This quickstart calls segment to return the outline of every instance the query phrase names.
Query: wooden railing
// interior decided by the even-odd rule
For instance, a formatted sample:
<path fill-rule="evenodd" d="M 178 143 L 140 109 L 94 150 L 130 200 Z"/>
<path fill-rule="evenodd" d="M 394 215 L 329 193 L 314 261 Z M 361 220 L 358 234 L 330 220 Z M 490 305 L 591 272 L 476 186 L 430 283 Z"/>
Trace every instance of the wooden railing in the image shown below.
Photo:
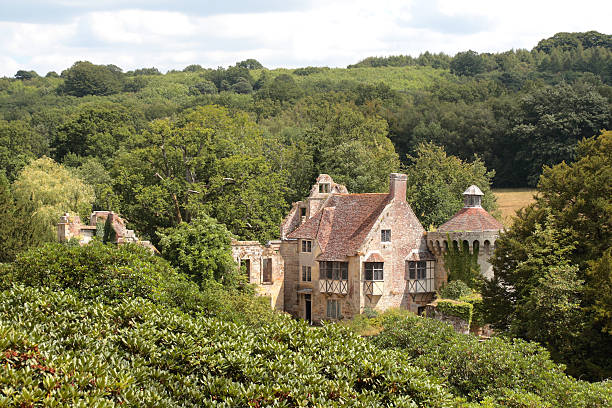
<path fill-rule="evenodd" d="M 407 280 L 407 285 L 408 293 L 428 293 L 435 292 L 434 278 L 427 278 L 429 279 L 411 280 Z"/>
<path fill-rule="evenodd" d="M 379 296 L 383 294 L 384 281 L 372 281 L 366 280 L 368 281 L 364 281 L 364 294 L 366 295 L 375 296 Z"/>
<path fill-rule="evenodd" d="M 338 294 L 346 295 L 348 292 L 348 280 L 333 280 L 323 279 L 325 280 L 320 280 L 319 289 L 321 293 Z"/>

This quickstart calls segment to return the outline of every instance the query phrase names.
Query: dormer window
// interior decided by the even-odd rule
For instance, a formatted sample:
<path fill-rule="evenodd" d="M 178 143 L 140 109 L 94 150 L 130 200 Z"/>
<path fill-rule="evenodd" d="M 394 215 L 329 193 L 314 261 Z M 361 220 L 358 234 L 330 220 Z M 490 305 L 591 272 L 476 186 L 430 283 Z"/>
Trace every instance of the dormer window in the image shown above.
<path fill-rule="evenodd" d="M 381 242 L 391 242 L 391 230 L 389 229 L 385 229 L 381 230 Z"/>
<path fill-rule="evenodd" d="M 305 217 L 306 215 L 306 209 L 305 207 L 301 207 L 300 210 L 300 215 L 301 217 Z"/>
<path fill-rule="evenodd" d="M 312 241 L 310 240 L 302 240 L 301 252 L 306 253 L 308 253 L 312 252 Z"/>
<path fill-rule="evenodd" d="M 330 184 L 328 183 L 319 183 L 319 193 L 329 193 L 330 191 Z"/>

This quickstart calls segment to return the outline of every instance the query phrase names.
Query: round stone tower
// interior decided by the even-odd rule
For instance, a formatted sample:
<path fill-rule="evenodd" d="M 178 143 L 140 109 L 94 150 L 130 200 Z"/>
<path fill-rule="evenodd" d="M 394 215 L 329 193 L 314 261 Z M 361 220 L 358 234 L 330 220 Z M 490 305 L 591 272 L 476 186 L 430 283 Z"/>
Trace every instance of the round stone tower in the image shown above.
<path fill-rule="evenodd" d="M 468 248 L 471 254 L 477 253 L 481 274 L 489 280 L 493 277 L 493 271 L 489 259 L 492 254 L 499 232 L 504 228 L 502 224 L 481 207 L 483 192 L 476 186 L 472 184 L 464 193 L 464 207 L 445 223 L 439 227 L 436 231 L 427 233 L 427 244 L 430 251 L 436 256 L 437 264 L 442 272 L 444 261 L 444 254 L 451 244 L 456 248 Z"/>

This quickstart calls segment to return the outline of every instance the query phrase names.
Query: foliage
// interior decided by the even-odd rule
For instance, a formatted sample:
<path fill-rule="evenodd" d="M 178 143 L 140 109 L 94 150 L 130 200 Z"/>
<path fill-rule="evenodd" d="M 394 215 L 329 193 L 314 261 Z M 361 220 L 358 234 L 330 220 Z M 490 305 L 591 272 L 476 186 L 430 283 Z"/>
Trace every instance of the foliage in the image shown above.
<path fill-rule="evenodd" d="M 460 52 L 454 57 L 450 63 L 450 69 L 451 73 L 461 76 L 473 76 L 484 72 L 485 67 L 485 63 L 481 56 L 477 52 L 469 50 L 470 51 Z"/>
<path fill-rule="evenodd" d="M 178 269 L 200 284 L 210 280 L 214 280 L 228 284 L 234 283 L 231 278 L 236 279 L 234 272 L 236 267 L 231 255 L 231 235 L 224 225 L 219 224 L 215 219 L 201 213 L 197 218 L 192 219 L 190 223 L 182 223 L 175 227 L 162 230 L 158 233 L 160 239 L 159 244 L 163 257 Z"/>
<path fill-rule="evenodd" d="M 19 230 L 14 231 L 21 241 L 23 248 L 46 242 L 54 241 L 56 236 L 56 225 L 60 216 L 67 212 L 84 216 L 88 216 L 91 211 L 91 205 L 94 199 L 93 189 L 72 174 L 63 166 L 48 158 L 44 157 L 32 162 L 23 169 L 13 184 L 12 189 L 15 201 L 16 209 L 15 217 L 19 219 Z"/>
<path fill-rule="evenodd" d="M 538 340 L 549 348 L 554 358 L 568 364 L 570 373 L 596 379 L 609 377 L 612 370 L 612 337 L 604 329 L 608 324 L 604 291 L 609 280 L 610 269 L 606 267 L 605 255 L 612 241 L 610 222 L 612 218 L 612 193 L 609 181 L 612 176 L 611 158 L 612 132 L 604 132 L 600 137 L 584 140 L 579 144 L 577 161 L 570 165 L 563 163 L 551 168 L 546 168 L 540 180 L 536 202 L 519 213 L 512 227 L 496 241 L 496 248 L 492 261 L 496 278 L 487 284 L 483 293 L 484 302 L 489 322 L 519 337 Z M 601 270 L 596 266 L 601 261 Z"/>
<path fill-rule="evenodd" d="M 379 350 L 348 330 L 330 324 L 314 331 L 304 323 L 285 318 L 258 328 L 251 328 L 215 319 L 192 318 L 152 304 L 144 299 L 127 299 L 110 306 L 82 301 L 67 293 L 16 287 L 1 293 L 0 306 L 2 367 L 0 382 L 12 385 L 0 391 L 4 404 L 82 404 L 104 406 L 127 405 L 204 406 L 396 406 L 446 407 L 452 405 L 452 397 L 436 379 L 421 369 L 413 368 L 402 352 Z M 52 333 L 63 333 L 56 338 Z"/>
<path fill-rule="evenodd" d="M 482 202 L 484 208 L 492 213 L 496 210 L 495 199 L 490 187 L 494 172 L 486 169 L 483 162 L 475 157 L 472 162 L 465 162 L 456 157 L 447 155 L 443 148 L 430 143 L 423 143 L 417 147 L 415 156 L 409 156 L 410 163 L 405 169 L 408 178 L 407 183 L 408 188 L 407 199 L 415 213 L 423 225 L 430 226 L 438 226 L 452 217 L 457 211 L 463 207 L 463 199 L 462 194 L 470 185 L 475 184 L 485 193 Z"/>
<path fill-rule="evenodd" d="M 445 299 L 449 299 L 458 300 L 463 296 L 472 295 L 473 291 L 466 283 L 461 280 L 454 280 L 448 282 L 440 291 L 440 296 Z"/>
<path fill-rule="evenodd" d="M 541 406 L 588 407 L 606 407 L 612 402 L 612 387 L 606 382 L 593 384 L 573 379 L 563 373 L 563 366 L 558 366 L 551 361 L 547 352 L 535 343 L 497 338 L 482 342 L 473 336 L 456 333 L 450 325 L 435 320 L 407 315 L 397 315 L 382 321 L 384 329 L 379 335 L 369 338 L 377 347 L 401 350 L 409 356 L 415 365 L 444 378 L 456 395 L 464 396 L 468 402 L 483 402 L 483 406 L 517 406 L 522 407 Z"/>
<path fill-rule="evenodd" d="M 66 79 L 62 90 L 67 94 L 79 97 L 87 95 L 108 95 L 116 93 L 121 90 L 121 75 L 107 66 L 93 64 L 87 61 L 80 61 L 75 63 L 72 67 L 62 73 L 62 77 Z"/>
<path fill-rule="evenodd" d="M 4 174 L 0 171 L 0 217 L 3 221 L 3 225 L 0 229 L 0 242 L 2 243 L 0 246 L 0 263 L 12 260 L 16 251 L 20 246 L 16 239 L 14 232 L 17 224 L 15 217 L 16 210 L 14 200 L 8 180 Z"/>
<path fill-rule="evenodd" d="M 447 316 L 452 316 L 460 318 L 466 321 L 469 327 L 472 319 L 473 309 L 473 305 L 469 303 L 460 301 L 456 301 L 448 299 L 441 299 L 437 301 L 436 309 L 436 313 L 440 313 Z"/>
<path fill-rule="evenodd" d="M 516 122 L 511 131 L 517 148 L 513 149 L 516 153 L 514 160 L 514 166 L 532 186 L 536 184 L 543 166 L 551 166 L 564 161 L 568 162 L 575 160 L 575 150 L 579 141 L 583 138 L 593 136 L 603 129 L 612 127 L 612 115 L 610 111 L 608 101 L 591 86 L 570 86 L 565 83 L 554 87 L 541 89 L 523 97 L 520 101 L 520 108 Z"/>
<path fill-rule="evenodd" d="M 469 245 L 465 241 L 459 244 L 454 240 L 447 237 L 447 242 L 451 243 L 448 247 L 444 254 L 444 266 L 447 272 L 449 281 L 453 281 L 460 280 L 473 289 L 478 289 L 481 285 L 482 281 L 482 277 L 478 260 L 478 250 L 474 250 L 470 252 Z"/>

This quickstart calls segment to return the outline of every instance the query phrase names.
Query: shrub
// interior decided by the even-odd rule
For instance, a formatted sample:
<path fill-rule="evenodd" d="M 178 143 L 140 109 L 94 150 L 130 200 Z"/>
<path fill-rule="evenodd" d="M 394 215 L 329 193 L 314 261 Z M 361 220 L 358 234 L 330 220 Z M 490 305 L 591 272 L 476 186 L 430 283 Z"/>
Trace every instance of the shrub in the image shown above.
<path fill-rule="evenodd" d="M 612 403 L 612 383 L 608 382 L 590 384 L 583 381 L 576 380 L 564 374 L 564 367 L 551 362 L 547 351 L 536 343 L 496 338 L 481 343 L 473 336 L 456 333 L 450 325 L 435 320 L 407 315 L 402 318 L 384 321 L 384 330 L 377 336 L 371 338 L 372 342 L 380 348 L 403 350 L 415 365 L 446 379 L 454 394 L 465 397 L 468 402 L 482 402 L 486 406 L 498 405 L 520 407 L 544 406 L 583 407 L 607 407 Z"/>
<path fill-rule="evenodd" d="M 460 280 L 456 280 L 450 282 L 441 289 L 440 294 L 441 297 L 447 299 L 459 300 L 461 297 L 469 295 L 473 293 L 472 289 L 464 282 Z"/>
<path fill-rule="evenodd" d="M 196 318 L 174 312 L 143 299 L 127 299 L 110 306 L 81 300 L 71 294 L 34 288 L 14 287 L 0 294 L 0 403 L 4 406 L 133 406 L 236 407 L 289 406 L 370 407 L 375 406 L 444 407 L 452 405 L 453 398 L 441 383 L 421 369 L 413 367 L 403 353 L 391 350 L 377 350 L 373 345 L 336 324 L 313 329 L 304 323 L 287 318 L 256 328 L 205 318 Z"/>
<path fill-rule="evenodd" d="M 473 311 L 473 307 L 470 303 L 458 301 L 448 300 L 443 299 L 437 301 L 436 313 L 440 313 L 448 316 L 452 316 L 460 318 L 466 321 L 468 325 L 471 323 L 472 315 Z"/>
<path fill-rule="evenodd" d="M 86 246 L 71 246 L 59 244 L 50 244 L 24 252 L 18 256 L 14 263 L 3 265 L 0 269 L 0 289 L 7 289 L 16 284 L 34 287 L 46 287 L 52 290 L 61 290 L 75 295 L 81 299 L 113 304 L 129 299 L 142 298 L 167 307 L 175 308 L 190 314 L 199 314 L 210 317 L 218 316 L 227 321 L 254 325 L 277 318 L 264 299 L 237 289 L 227 289 L 219 284 L 209 283 L 201 288 L 170 266 L 167 261 L 145 249 L 135 245 L 106 245 L 99 242 L 93 242 Z"/>

